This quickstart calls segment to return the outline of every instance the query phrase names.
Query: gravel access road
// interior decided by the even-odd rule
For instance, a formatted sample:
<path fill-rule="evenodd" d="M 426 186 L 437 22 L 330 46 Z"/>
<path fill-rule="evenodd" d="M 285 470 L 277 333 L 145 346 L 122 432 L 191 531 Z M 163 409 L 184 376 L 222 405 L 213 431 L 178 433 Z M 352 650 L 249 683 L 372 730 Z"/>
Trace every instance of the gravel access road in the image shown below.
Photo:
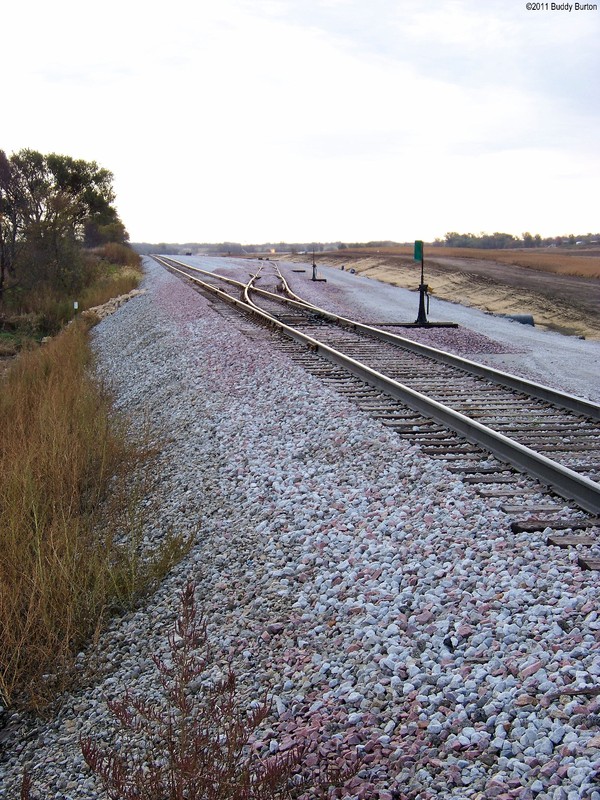
<path fill-rule="evenodd" d="M 586 266 L 584 258 L 577 259 L 577 266 L 587 278 L 472 258 L 446 258 L 437 256 L 434 248 L 430 248 L 425 260 L 425 280 L 436 298 L 498 314 L 533 314 L 537 326 L 569 336 L 584 336 L 589 339 L 600 340 L 600 279 L 589 276 L 599 269 L 592 258 Z M 354 267 L 361 275 L 410 289 L 417 289 L 419 281 L 419 264 L 408 257 L 373 253 L 349 254 L 343 251 L 316 255 L 319 266 L 345 266 L 347 270 Z M 565 269 L 574 268 L 575 259 L 569 264 L 570 255 L 563 257 L 560 267 Z M 292 260 L 297 261 L 303 256 L 295 255 Z"/>
<path fill-rule="evenodd" d="M 148 422 L 164 443 L 156 466 L 155 513 L 144 535 L 156 541 L 169 529 L 197 534 L 194 548 L 140 607 L 113 621 L 98 642 L 96 678 L 64 697 L 51 719 L 37 722 L 15 712 L 1 734 L 0 795 L 17 798 L 22 770 L 28 768 L 39 795 L 50 800 L 93 800 L 104 796 L 80 755 L 79 740 L 86 735 L 110 744 L 117 736 L 105 702 L 130 688 L 151 700 L 159 685 L 150 656 L 165 653 L 181 587 L 193 578 L 216 653 L 232 662 L 248 701 L 270 692 L 273 716 L 252 741 L 257 754 L 284 751 L 297 741 L 306 741 L 311 762 L 329 753 L 339 762 L 358 753 L 362 767 L 346 791 L 346 798 L 600 800 L 600 697 L 600 628 L 598 575 L 576 567 L 576 553 L 546 547 L 543 534 L 512 534 L 498 505 L 479 497 L 457 477 L 308 374 L 270 346 L 269 333 L 240 318 L 233 324 L 213 302 L 148 260 L 144 294 L 133 299 L 94 329 L 98 371 L 112 383 L 120 407 L 141 431 Z M 457 318 L 464 327 L 454 345 L 525 370 L 542 371 L 552 385 L 572 385 L 573 392 L 598 397 L 598 385 L 587 382 L 591 343 L 565 339 L 457 307 L 433 307 L 431 317 Z M 390 314 L 400 301 L 399 290 L 331 271 L 320 285 L 296 273 L 296 290 L 350 311 L 360 298 L 365 318 Z M 197 264 L 239 274 L 248 270 L 248 261 L 196 259 Z M 415 307 L 415 296 L 407 292 L 403 301 Z"/>

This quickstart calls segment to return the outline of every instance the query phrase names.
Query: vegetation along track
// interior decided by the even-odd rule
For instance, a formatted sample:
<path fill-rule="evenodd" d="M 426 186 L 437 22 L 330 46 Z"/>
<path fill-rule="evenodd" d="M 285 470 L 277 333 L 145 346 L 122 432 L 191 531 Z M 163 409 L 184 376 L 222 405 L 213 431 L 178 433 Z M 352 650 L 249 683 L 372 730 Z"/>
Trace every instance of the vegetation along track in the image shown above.
<path fill-rule="evenodd" d="M 305 302 L 291 291 L 275 262 L 262 262 L 246 284 L 177 261 L 154 256 L 159 263 L 193 280 L 198 286 L 283 332 L 287 338 L 286 352 L 314 374 L 333 382 L 338 390 L 357 401 L 359 407 L 398 432 L 417 441 L 427 455 L 449 461 L 449 468 L 485 495 L 507 498 L 504 510 L 519 517 L 512 522 L 515 530 L 551 530 L 551 544 L 597 547 L 600 509 L 600 406 L 404 338 L 393 333 L 338 316 Z M 584 550 L 579 562 L 585 567 L 600 568 L 600 558 Z M 539 502 L 539 494 L 550 494 L 550 498 Z M 522 473 L 533 479 L 525 486 Z M 301 350 L 288 339 L 305 344 Z M 570 501 L 568 507 L 556 497 Z"/>

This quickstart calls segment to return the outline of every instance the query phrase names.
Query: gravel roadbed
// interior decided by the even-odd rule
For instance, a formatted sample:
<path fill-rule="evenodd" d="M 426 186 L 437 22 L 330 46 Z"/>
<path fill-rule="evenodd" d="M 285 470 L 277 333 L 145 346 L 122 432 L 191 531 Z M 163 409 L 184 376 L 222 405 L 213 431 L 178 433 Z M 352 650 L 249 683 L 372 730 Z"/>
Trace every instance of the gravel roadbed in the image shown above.
<path fill-rule="evenodd" d="M 247 700 L 271 694 L 272 717 L 251 742 L 259 755 L 284 751 L 300 740 L 307 744 L 309 762 L 328 756 L 341 763 L 358 753 L 362 767 L 347 789 L 346 798 L 483 799 L 600 800 L 600 681 L 600 627 L 598 575 L 576 567 L 577 553 L 546 547 L 544 534 L 513 534 L 497 504 L 481 498 L 449 471 L 312 377 L 271 346 L 268 332 L 240 318 L 235 324 L 212 303 L 148 260 L 145 292 L 94 328 L 99 372 L 111 381 L 120 407 L 140 429 L 147 425 L 163 437 L 155 491 L 158 509 L 144 535 L 156 541 L 169 529 L 197 535 L 193 549 L 139 608 L 111 622 L 96 650 L 97 678 L 65 697 L 51 720 L 37 721 L 14 712 L 1 734 L 0 796 L 17 797 L 23 768 L 27 768 L 41 797 L 89 800 L 104 796 L 80 755 L 81 736 L 114 743 L 116 734 L 105 700 L 121 696 L 126 686 L 150 699 L 159 687 L 151 655 L 165 652 L 181 588 L 193 578 L 214 648 L 234 666 Z"/>

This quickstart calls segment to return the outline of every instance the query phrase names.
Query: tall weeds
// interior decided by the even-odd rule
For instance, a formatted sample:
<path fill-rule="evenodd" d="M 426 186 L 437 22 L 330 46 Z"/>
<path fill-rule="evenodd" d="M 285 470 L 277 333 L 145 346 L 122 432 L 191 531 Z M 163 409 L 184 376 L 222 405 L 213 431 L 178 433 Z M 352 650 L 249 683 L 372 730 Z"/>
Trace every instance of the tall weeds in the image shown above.
<path fill-rule="evenodd" d="M 126 266 L 112 272 L 110 272 L 99 278 L 82 292 L 79 301 L 79 307 L 82 311 L 102 304 L 114 297 L 126 294 L 138 286 L 141 279 L 141 272 L 137 269 L 132 267 Z"/>
<path fill-rule="evenodd" d="M 221 678 L 211 679 L 211 669 L 215 666 L 207 640 L 205 620 L 197 613 L 193 584 L 189 582 L 182 592 L 180 613 L 169 639 L 170 651 L 166 660 L 155 655 L 154 660 L 160 676 L 160 690 L 151 700 L 128 690 L 123 699 L 109 702 L 109 706 L 117 721 L 121 736 L 118 749 L 108 750 L 99 746 L 91 739 L 82 740 L 82 752 L 87 763 L 100 778 L 109 796 L 121 800 L 206 800 L 272 800 L 289 796 L 287 786 L 300 758 L 297 750 L 277 755 L 262 763 L 253 760 L 248 745 L 252 732 L 268 717 L 269 709 L 265 703 L 259 703 L 248 714 L 239 704 L 235 676 L 229 668 Z"/>
<path fill-rule="evenodd" d="M 110 397 L 89 374 L 90 353 L 85 324 L 74 323 L 42 348 L 22 353 L 8 371 L 0 387 L 0 699 L 5 706 L 16 701 L 38 709 L 67 681 L 71 657 L 94 631 L 108 608 L 129 599 L 150 577 L 151 569 L 140 566 L 142 556 L 123 528 L 120 492 L 124 476 L 143 455 L 128 442 L 125 429 L 112 412 Z M 171 538 L 166 545 L 173 559 L 185 544 Z M 112 513 L 106 514 L 106 499 L 112 495 Z M 170 560 L 161 552 L 159 562 Z"/>
<path fill-rule="evenodd" d="M 85 762 L 99 778 L 109 797 L 115 800 L 306 800 L 323 800 L 342 796 L 341 787 L 357 774 L 360 765 L 357 757 L 339 766 L 317 753 L 317 762 L 310 767 L 305 760 L 305 741 L 284 752 L 260 759 L 252 755 L 251 737 L 270 714 L 268 699 L 253 702 L 247 711 L 242 703 L 235 674 L 230 665 L 224 668 L 216 662 L 207 637 L 206 621 L 196 606 L 194 583 L 188 582 L 181 594 L 180 612 L 169 636 L 169 651 L 165 657 L 153 656 L 161 687 L 149 698 L 128 689 L 121 700 L 111 700 L 108 704 L 117 724 L 118 744 L 110 749 L 91 738 L 82 739 L 81 747 Z"/>

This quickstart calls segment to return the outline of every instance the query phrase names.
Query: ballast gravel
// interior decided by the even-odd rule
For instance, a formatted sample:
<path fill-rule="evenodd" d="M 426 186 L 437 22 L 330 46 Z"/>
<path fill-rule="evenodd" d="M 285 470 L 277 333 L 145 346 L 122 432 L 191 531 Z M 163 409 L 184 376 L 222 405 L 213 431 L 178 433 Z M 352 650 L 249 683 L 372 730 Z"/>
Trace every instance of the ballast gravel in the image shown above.
<path fill-rule="evenodd" d="M 144 536 L 156 542 L 169 530 L 196 535 L 194 548 L 139 608 L 111 622 L 95 650 L 96 678 L 62 699 L 52 718 L 42 722 L 14 712 L 0 735 L 5 749 L 0 762 L 0 796 L 17 798 L 23 769 L 27 769 L 41 798 L 85 800 L 105 796 L 81 757 L 79 739 L 88 736 L 108 744 L 118 739 L 106 702 L 129 688 L 150 700 L 159 690 L 151 654 L 165 653 L 182 586 L 192 578 L 216 653 L 232 663 L 248 702 L 270 693 L 273 715 L 251 742 L 257 754 L 274 754 L 303 741 L 309 765 L 329 756 L 340 763 L 359 755 L 359 771 L 345 789 L 347 798 L 485 799 L 600 800 L 600 624 L 598 574 L 579 570 L 576 553 L 547 547 L 543 534 L 513 534 L 497 502 L 481 498 L 443 465 L 366 415 L 273 347 L 270 333 L 228 313 L 149 260 L 143 293 L 94 328 L 98 372 L 111 382 L 119 405 L 139 431 L 148 426 L 162 441 L 154 488 L 155 514 Z"/>

